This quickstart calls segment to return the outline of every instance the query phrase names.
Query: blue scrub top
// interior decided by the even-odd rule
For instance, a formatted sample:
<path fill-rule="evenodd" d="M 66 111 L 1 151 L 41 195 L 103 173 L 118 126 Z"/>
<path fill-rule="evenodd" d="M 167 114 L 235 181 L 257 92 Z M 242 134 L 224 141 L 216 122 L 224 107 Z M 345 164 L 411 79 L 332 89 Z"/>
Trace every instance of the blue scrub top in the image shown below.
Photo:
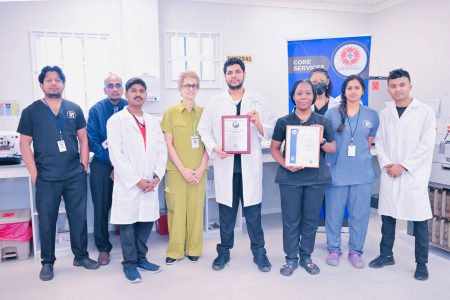
<path fill-rule="evenodd" d="M 367 140 L 369 136 L 375 136 L 379 125 L 379 118 L 376 111 L 365 106 L 360 106 L 359 119 L 357 113 L 353 116 L 346 119 L 345 124 L 345 129 L 341 132 L 336 132 L 341 123 L 341 116 L 339 112 L 339 107 L 335 107 L 329 110 L 325 113 L 325 117 L 329 120 L 333 129 L 336 142 L 336 153 L 326 155 L 326 161 L 330 166 L 331 175 L 333 180 L 331 184 L 337 186 L 351 185 L 369 183 L 373 181 L 376 177 L 372 164 L 372 157 Z M 351 142 L 351 132 L 349 122 L 354 133 L 353 138 L 353 143 L 356 147 L 356 155 L 352 157 L 348 155 L 348 147 Z"/>

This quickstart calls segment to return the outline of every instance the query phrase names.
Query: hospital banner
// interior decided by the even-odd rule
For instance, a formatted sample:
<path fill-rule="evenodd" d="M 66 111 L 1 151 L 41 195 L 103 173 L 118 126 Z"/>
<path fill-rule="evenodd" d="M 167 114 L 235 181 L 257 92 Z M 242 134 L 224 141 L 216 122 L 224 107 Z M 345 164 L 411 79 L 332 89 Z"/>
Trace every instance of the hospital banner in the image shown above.
<path fill-rule="evenodd" d="M 335 98 L 340 96 L 342 83 L 348 75 L 360 75 L 364 80 L 367 89 L 368 86 L 369 66 L 371 40 L 371 36 L 357 36 L 355 37 L 348 37 L 298 40 L 288 41 L 288 62 L 289 94 L 295 82 L 300 79 L 307 79 L 311 70 L 315 68 L 326 68 L 329 74 L 333 85 L 331 95 Z M 367 90 L 362 99 L 364 104 L 367 105 Z M 289 97 L 289 111 L 292 111 L 293 105 Z"/>

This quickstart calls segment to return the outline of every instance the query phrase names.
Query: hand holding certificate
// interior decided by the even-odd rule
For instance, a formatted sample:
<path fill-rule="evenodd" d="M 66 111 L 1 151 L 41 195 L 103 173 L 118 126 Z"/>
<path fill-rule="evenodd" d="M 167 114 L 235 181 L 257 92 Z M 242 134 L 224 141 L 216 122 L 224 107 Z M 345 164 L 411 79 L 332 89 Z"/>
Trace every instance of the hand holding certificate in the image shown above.
<path fill-rule="evenodd" d="M 286 129 L 285 163 L 286 166 L 292 166 L 314 168 L 318 168 L 319 166 L 320 145 L 321 127 L 317 126 L 298 126 L 288 125 Z"/>
<path fill-rule="evenodd" d="M 222 116 L 222 150 L 229 154 L 247 154 L 251 153 L 250 132 L 250 116 L 246 115 L 238 115 L 236 116 Z"/>

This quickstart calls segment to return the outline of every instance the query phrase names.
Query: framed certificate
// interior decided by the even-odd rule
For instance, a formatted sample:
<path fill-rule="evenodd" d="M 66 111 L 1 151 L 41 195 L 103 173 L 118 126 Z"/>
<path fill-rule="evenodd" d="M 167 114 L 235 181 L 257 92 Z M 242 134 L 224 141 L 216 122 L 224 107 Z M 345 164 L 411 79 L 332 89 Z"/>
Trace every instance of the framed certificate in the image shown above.
<path fill-rule="evenodd" d="M 236 116 L 222 116 L 222 150 L 229 154 L 247 154 L 251 153 L 250 132 L 250 116 L 246 115 L 238 115 Z"/>
<path fill-rule="evenodd" d="M 286 129 L 285 162 L 286 166 L 295 166 L 311 168 L 319 168 L 320 142 L 320 127 L 304 126 L 298 126 L 288 125 Z"/>

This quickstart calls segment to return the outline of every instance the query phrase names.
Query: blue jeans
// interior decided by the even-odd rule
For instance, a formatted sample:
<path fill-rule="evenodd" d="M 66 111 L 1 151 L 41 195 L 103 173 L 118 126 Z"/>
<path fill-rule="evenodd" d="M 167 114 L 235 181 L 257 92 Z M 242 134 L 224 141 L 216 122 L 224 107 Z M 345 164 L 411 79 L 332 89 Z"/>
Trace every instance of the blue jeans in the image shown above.
<path fill-rule="evenodd" d="M 341 253 L 341 231 L 345 208 L 347 205 L 349 216 L 348 220 L 349 224 L 349 238 L 348 247 L 349 253 L 354 253 L 362 255 L 367 231 L 370 214 L 371 183 L 363 184 L 339 186 L 328 185 L 326 191 L 326 227 L 327 247 L 329 252 L 334 252 Z"/>

